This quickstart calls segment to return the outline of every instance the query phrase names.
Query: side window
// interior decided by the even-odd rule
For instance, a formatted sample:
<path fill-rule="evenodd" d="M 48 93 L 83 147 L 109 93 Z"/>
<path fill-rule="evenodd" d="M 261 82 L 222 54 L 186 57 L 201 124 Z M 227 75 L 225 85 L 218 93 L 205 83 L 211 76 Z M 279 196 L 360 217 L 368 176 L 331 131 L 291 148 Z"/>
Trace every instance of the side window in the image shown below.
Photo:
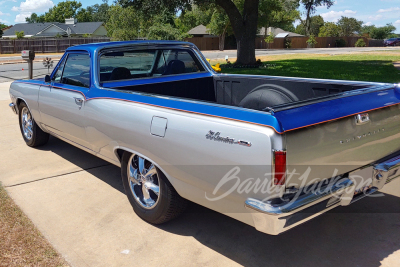
<path fill-rule="evenodd" d="M 83 87 L 90 87 L 90 56 L 87 54 L 69 54 L 66 62 L 64 68 L 60 82 L 66 84 Z"/>
<path fill-rule="evenodd" d="M 179 74 L 192 73 L 204 71 L 204 69 L 198 60 L 194 56 L 192 53 L 187 50 L 160 50 L 161 54 L 158 62 L 156 70 L 154 71 L 154 75 L 170 75 Z"/>
<path fill-rule="evenodd" d="M 53 77 L 53 81 L 58 82 L 60 82 L 62 75 L 66 59 L 65 57 L 64 59 L 59 66 L 54 76 Z"/>

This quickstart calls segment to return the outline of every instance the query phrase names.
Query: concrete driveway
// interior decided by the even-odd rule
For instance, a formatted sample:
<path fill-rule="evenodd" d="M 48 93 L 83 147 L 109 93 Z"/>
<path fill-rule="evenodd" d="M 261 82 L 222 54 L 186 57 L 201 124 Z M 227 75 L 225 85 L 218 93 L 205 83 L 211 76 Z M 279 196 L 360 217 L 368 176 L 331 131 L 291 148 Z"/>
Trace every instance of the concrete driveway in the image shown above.
<path fill-rule="evenodd" d="M 72 266 L 268 266 L 400 266 L 400 180 L 394 181 L 386 191 L 386 197 L 364 199 L 348 207 L 341 207 L 279 236 L 268 236 L 257 231 L 253 228 L 233 219 L 194 204 L 181 217 L 162 226 L 153 226 L 139 219 L 133 211 L 123 191 L 119 169 L 93 156 L 55 138 L 51 138 L 48 144 L 38 149 L 29 148 L 24 143 L 19 130 L 17 118 L 8 107 L 8 85 L 0 84 L 0 180 L 11 196 L 44 235 Z"/>

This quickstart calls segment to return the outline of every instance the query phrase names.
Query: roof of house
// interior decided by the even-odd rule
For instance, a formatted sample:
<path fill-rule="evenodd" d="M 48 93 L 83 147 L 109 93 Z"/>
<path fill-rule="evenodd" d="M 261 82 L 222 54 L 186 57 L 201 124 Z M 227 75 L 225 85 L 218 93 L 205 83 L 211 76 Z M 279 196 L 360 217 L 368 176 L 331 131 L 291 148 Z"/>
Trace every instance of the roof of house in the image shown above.
<path fill-rule="evenodd" d="M 213 35 L 209 33 L 207 27 L 203 25 L 199 25 L 191 29 L 188 33 L 192 35 Z"/>
<path fill-rule="evenodd" d="M 50 23 L 23 23 L 17 24 L 12 27 L 3 33 L 3 37 L 14 36 L 16 31 L 24 31 L 24 35 L 28 37 L 31 36 L 50 36 L 44 31 L 52 26 L 56 26 L 66 33 L 68 28 L 70 28 L 72 34 L 91 34 L 95 32 L 104 22 L 85 22 L 73 24 L 68 24 L 56 22 Z"/>
<path fill-rule="evenodd" d="M 304 35 L 302 35 L 295 33 L 287 31 L 284 30 L 280 28 L 268 27 L 267 30 L 266 34 L 265 33 L 266 30 L 265 27 L 262 27 L 259 31 L 259 35 L 270 35 L 273 34 L 276 36 L 279 34 L 282 34 L 283 37 L 283 33 L 287 33 L 288 34 L 287 37 L 304 37 Z"/>

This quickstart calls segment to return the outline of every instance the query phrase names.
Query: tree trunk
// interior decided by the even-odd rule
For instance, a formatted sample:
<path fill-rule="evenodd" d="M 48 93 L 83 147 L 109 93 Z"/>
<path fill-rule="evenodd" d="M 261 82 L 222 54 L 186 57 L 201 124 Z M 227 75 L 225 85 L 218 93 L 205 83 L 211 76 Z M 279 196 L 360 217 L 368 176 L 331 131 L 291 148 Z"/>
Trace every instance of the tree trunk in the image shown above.
<path fill-rule="evenodd" d="M 237 59 L 236 64 L 245 65 L 256 64 L 255 51 L 255 43 L 257 31 L 258 14 L 258 10 L 259 0 L 245 0 L 244 4 L 243 13 L 241 14 L 234 3 L 230 0 L 216 0 L 216 4 L 222 7 L 226 12 L 228 16 L 230 21 L 236 38 L 237 44 Z"/>
<path fill-rule="evenodd" d="M 223 33 L 219 36 L 219 49 L 220 51 L 224 51 L 225 40 L 227 29 L 229 25 L 228 23 L 224 29 Z"/>
<path fill-rule="evenodd" d="M 255 36 L 248 36 L 250 35 L 245 33 L 240 36 L 236 36 L 237 44 L 237 59 L 236 64 L 241 65 L 253 65 L 256 63 L 255 50 Z"/>
<path fill-rule="evenodd" d="M 311 6 L 307 6 L 306 9 L 307 7 L 307 12 L 306 23 L 305 28 L 306 36 L 310 36 L 311 26 Z"/>

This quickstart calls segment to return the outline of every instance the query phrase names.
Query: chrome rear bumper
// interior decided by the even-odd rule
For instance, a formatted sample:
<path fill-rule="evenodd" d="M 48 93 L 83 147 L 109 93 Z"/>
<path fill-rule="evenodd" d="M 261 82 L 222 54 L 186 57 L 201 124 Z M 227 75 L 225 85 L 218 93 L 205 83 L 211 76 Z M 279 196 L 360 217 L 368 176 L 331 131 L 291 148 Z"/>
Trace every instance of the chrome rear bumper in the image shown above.
<path fill-rule="evenodd" d="M 9 106 L 15 114 L 18 114 L 17 108 L 15 104 L 14 103 L 10 103 Z"/>
<path fill-rule="evenodd" d="M 278 205 L 250 198 L 245 201 L 245 207 L 251 212 L 255 228 L 262 232 L 273 235 L 277 235 L 288 230 L 338 206 L 346 206 L 357 201 L 382 189 L 384 185 L 392 181 L 400 176 L 400 156 L 385 161 L 359 169 L 350 173 L 348 178 L 344 178 L 333 184 L 321 188 L 315 192 L 294 197 L 292 200 Z M 362 177 L 361 180 L 356 178 Z"/>

